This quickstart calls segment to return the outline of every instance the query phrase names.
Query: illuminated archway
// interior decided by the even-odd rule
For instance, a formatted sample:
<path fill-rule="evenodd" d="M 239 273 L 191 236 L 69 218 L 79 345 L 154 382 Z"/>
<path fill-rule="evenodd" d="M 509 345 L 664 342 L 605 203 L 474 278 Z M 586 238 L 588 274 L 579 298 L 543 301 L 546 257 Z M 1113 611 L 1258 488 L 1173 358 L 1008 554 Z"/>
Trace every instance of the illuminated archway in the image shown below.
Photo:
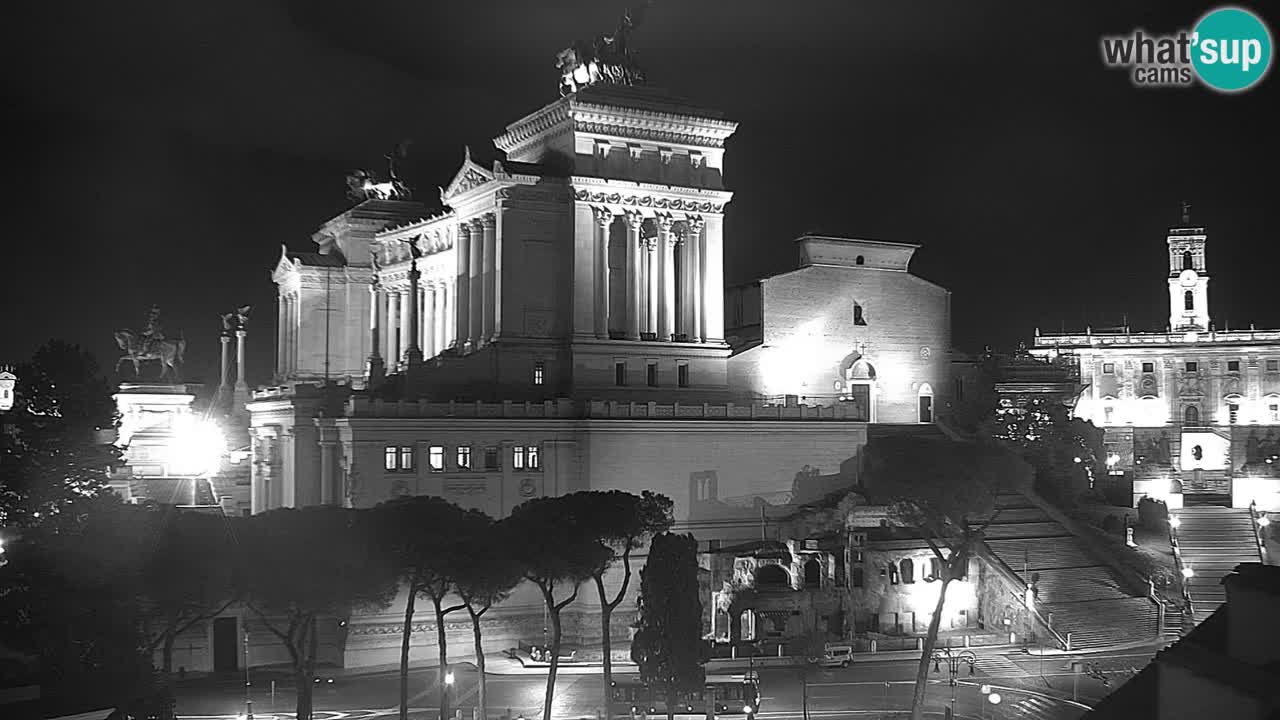
<path fill-rule="evenodd" d="M 877 389 L 876 384 L 877 370 L 860 352 L 853 352 L 841 362 L 841 372 L 844 378 L 840 381 L 841 401 L 853 405 L 852 415 L 856 418 L 869 422 L 876 422 Z"/>

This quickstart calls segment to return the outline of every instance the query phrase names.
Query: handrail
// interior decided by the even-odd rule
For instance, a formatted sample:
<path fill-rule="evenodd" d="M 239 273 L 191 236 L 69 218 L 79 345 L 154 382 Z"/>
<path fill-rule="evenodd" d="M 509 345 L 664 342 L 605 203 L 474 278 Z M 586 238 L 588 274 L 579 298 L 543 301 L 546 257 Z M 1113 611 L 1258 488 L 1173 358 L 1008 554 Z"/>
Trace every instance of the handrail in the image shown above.
<path fill-rule="evenodd" d="M 1195 617 L 1194 604 L 1190 595 L 1181 554 L 1180 545 L 1177 538 L 1176 530 L 1172 522 L 1166 520 L 1166 524 L 1168 528 L 1171 545 L 1173 552 L 1183 598 L 1186 603 L 1187 612 L 1189 612 L 1193 618 Z M 1173 518 L 1172 513 L 1168 517 Z"/>
<path fill-rule="evenodd" d="M 1050 634 L 1059 644 L 1062 650 L 1070 650 L 1069 640 L 1052 627 L 1051 622 L 1034 606 L 1034 602 L 1030 605 L 1026 604 L 1025 594 L 1019 596 L 1019 598 L 1032 615 Z M 996 568 L 1009 579 L 1016 580 L 1018 584 L 1024 588 L 1029 586 L 1028 580 L 1022 578 L 1001 558 L 988 547 L 984 541 L 983 546 L 984 556 L 993 561 Z"/>
<path fill-rule="evenodd" d="M 1255 498 L 1250 503 L 1250 518 L 1259 552 L 1259 557 L 1260 561 L 1265 562 L 1266 552 L 1266 547 L 1265 540 L 1262 536 L 1262 524 L 1259 522 L 1261 517 L 1258 512 Z"/>

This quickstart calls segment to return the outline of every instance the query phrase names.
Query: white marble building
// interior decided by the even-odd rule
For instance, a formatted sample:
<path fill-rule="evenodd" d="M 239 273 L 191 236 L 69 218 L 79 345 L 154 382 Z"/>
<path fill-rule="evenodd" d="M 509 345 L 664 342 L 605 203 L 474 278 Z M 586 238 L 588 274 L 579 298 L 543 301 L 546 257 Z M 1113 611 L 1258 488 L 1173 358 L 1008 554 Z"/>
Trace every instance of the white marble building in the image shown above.
<path fill-rule="evenodd" d="M 1271 456 L 1280 456 L 1280 330 L 1218 328 L 1210 322 L 1208 244 L 1206 228 L 1193 225 L 1185 211 L 1181 224 L 1170 229 L 1166 238 L 1168 267 L 1169 327 L 1159 332 L 1118 331 L 1036 335 L 1032 352 L 1042 357 L 1074 359 L 1079 364 L 1080 382 L 1087 386 L 1075 407 L 1076 415 L 1104 429 L 1113 472 L 1134 474 L 1134 503 L 1147 495 L 1179 505 L 1183 500 L 1225 502 L 1244 508 L 1255 499 L 1263 510 L 1280 510 L 1280 480 L 1276 476 Z"/>
<path fill-rule="evenodd" d="M 483 164 L 466 150 L 461 168 L 441 193 L 442 211 L 403 201 L 369 199 L 326 223 L 314 237 L 318 253 L 283 253 L 274 276 L 281 297 L 277 386 L 256 390 L 249 407 L 253 440 L 253 511 L 335 502 L 365 508 L 402 494 L 430 494 L 501 517 L 522 501 L 587 489 L 655 490 L 674 499 L 677 528 L 706 541 L 750 540 L 797 504 L 854 482 L 869 420 L 917 425 L 932 423 L 931 388 L 947 386 L 950 293 L 909 274 L 913 246 L 829 237 L 801 238 L 801 269 L 760 283 L 754 319 L 760 338 L 725 332 L 724 212 L 733 195 L 723 188 L 724 144 L 737 125 L 655 90 L 594 86 L 566 96 L 510 125 L 494 144 L 505 156 Z M 843 386 L 820 393 L 791 392 L 786 363 L 761 368 L 761 358 L 798 338 L 826 348 L 806 382 L 854 381 L 867 387 L 870 406 L 842 399 Z M 342 645 L 349 666 L 395 661 L 400 607 L 373 616 L 353 618 Z M 489 641 L 496 650 L 541 637 L 541 599 L 519 593 L 494 613 Z M 570 639 L 599 638 L 586 592 L 566 625 Z M 421 639 L 415 634 L 414 657 L 431 652 L 434 638 L 426 618 Z M 831 322 L 803 323 L 818 298 Z M 470 625 L 459 621 L 455 649 L 467 652 Z M 615 632 L 626 638 L 627 613 L 619 613 Z"/>

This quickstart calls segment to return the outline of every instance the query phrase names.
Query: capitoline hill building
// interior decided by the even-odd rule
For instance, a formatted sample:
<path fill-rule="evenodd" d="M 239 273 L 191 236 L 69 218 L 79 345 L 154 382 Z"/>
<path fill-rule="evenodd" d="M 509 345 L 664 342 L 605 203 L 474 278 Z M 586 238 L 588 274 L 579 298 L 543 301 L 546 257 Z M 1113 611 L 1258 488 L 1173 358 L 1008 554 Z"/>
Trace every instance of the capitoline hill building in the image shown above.
<path fill-rule="evenodd" d="M 406 199 L 367 199 L 321 225 L 312 252 L 283 251 L 272 275 L 279 292 L 277 383 L 252 394 L 252 511 L 330 503 L 365 508 L 404 494 L 430 494 L 500 518 L 526 500 L 590 489 L 654 490 L 674 499 L 677 531 L 694 533 L 707 549 L 757 539 L 800 504 L 856 482 L 858 455 L 871 428 L 929 425 L 949 386 L 950 292 L 910 273 L 914 245 L 813 235 L 796 239 L 797 269 L 737 287 L 725 287 L 723 268 L 726 250 L 739 247 L 726 234 L 725 144 L 737 124 L 654 89 L 598 84 L 573 92 L 514 122 L 494 140 L 499 157 L 483 162 L 469 150 L 434 210 Z M 396 608 L 350 619 L 336 644 L 346 666 L 396 661 L 402 612 Z M 542 601 L 534 593 L 518 594 L 495 611 L 486 640 L 496 650 L 542 638 Z M 566 639 L 589 641 L 597 624 L 586 592 L 570 609 Z M 414 655 L 430 656 L 434 632 L 415 633 Z M 469 625 L 458 619 L 456 653 L 469 647 Z M 630 618 L 620 616 L 615 631 L 625 640 Z"/>
<path fill-rule="evenodd" d="M 1103 428 L 1113 475 L 1129 475 L 1133 480 L 1134 503 L 1147 496 L 1169 502 L 1171 507 L 1192 504 L 1217 504 L 1247 507 L 1256 500 L 1259 510 L 1280 511 L 1280 476 L 1275 469 L 1280 457 L 1280 330 L 1218 328 L 1210 319 L 1208 232 L 1193 223 L 1185 206 L 1181 223 L 1167 230 L 1168 327 L 1158 332 L 1132 332 L 1126 327 L 1118 331 L 1051 334 L 1037 332 L 1031 352 L 1041 357 L 1076 363 L 1084 390 L 1075 407 L 1075 414 Z"/>

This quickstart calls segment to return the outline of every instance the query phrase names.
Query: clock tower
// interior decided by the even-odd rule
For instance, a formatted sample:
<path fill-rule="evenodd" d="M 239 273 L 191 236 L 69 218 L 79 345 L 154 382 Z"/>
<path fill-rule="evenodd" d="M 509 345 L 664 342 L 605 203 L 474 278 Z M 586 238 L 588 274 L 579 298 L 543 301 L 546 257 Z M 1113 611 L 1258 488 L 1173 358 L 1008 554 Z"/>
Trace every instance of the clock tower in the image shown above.
<path fill-rule="evenodd" d="M 1191 225 L 1189 204 L 1183 203 L 1182 224 L 1170 229 L 1167 238 L 1169 253 L 1169 294 L 1170 308 L 1169 323 L 1171 331 L 1209 330 L 1209 311 L 1207 295 L 1208 276 L 1206 268 L 1205 248 L 1206 238 L 1205 228 Z"/>

